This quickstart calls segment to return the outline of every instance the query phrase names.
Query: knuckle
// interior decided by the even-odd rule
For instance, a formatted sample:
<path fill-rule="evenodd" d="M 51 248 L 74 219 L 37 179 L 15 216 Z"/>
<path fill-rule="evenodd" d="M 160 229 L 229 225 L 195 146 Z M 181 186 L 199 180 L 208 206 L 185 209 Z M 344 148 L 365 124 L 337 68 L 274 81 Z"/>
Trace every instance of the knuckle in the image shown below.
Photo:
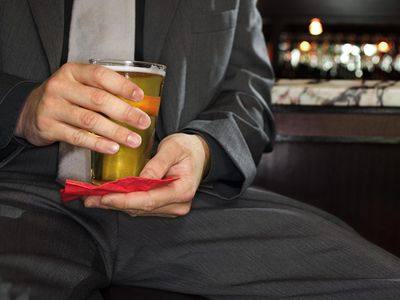
<path fill-rule="evenodd" d="M 120 210 L 127 211 L 127 210 L 131 210 L 131 202 L 129 196 L 125 195 L 121 195 L 119 199 L 115 198 L 112 198 L 110 204 L 116 207 Z"/>
<path fill-rule="evenodd" d="M 181 157 L 185 155 L 184 145 L 183 145 L 177 141 L 173 139 L 169 139 L 165 142 L 168 142 L 161 145 L 159 145 L 168 149 L 173 149 L 173 150 L 177 157 Z"/>
<path fill-rule="evenodd" d="M 97 106 L 101 106 L 105 104 L 108 98 L 108 96 L 107 92 L 100 90 L 96 89 L 91 92 L 90 99 L 93 104 Z"/>
<path fill-rule="evenodd" d="M 158 162 L 157 161 L 160 170 L 166 170 L 168 169 L 170 164 L 165 160 L 163 159 L 159 159 Z"/>
<path fill-rule="evenodd" d="M 145 171 L 146 177 L 153 178 L 157 178 L 157 173 L 153 166 L 151 166 L 147 165 Z"/>
<path fill-rule="evenodd" d="M 84 145 L 85 142 L 87 137 L 86 136 L 86 131 L 82 130 L 78 130 L 74 131 L 71 137 L 71 140 L 72 144 L 79 146 Z"/>
<path fill-rule="evenodd" d="M 124 120 L 128 122 L 132 123 L 132 121 L 138 124 L 141 115 L 138 109 L 132 106 L 128 105 L 126 109 L 125 110 Z"/>
<path fill-rule="evenodd" d="M 39 117 L 36 119 L 36 123 L 35 125 L 39 132 L 46 132 L 50 127 L 51 129 L 50 125 L 51 123 L 49 119 L 45 117 Z"/>
<path fill-rule="evenodd" d="M 133 93 L 134 87 L 132 83 L 132 82 L 127 79 L 125 81 L 124 79 L 121 85 L 121 91 L 122 91 L 124 95 L 131 95 Z"/>
<path fill-rule="evenodd" d="M 64 64 L 60 67 L 59 71 L 64 72 L 70 72 L 72 68 L 77 64 L 69 62 Z"/>
<path fill-rule="evenodd" d="M 63 64 L 61 68 L 65 70 L 69 70 L 78 64 L 74 62 L 68 62 L 64 64 Z"/>
<path fill-rule="evenodd" d="M 40 104 L 38 108 L 38 110 L 41 114 L 44 113 L 51 111 L 53 111 L 54 105 L 54 100 L 53 98 L 48 96 L 45 96 L 40 99 Z"/>
<path fill-rule="evenodd" d="M 186 145 L 182 146 L 182 144 L 176 143 L 175 144 L 174 149 L 177 149 L 178 155 L 179 157 L 183 157 L 187 156 L 188 153 L 187 152 Z"/>
<path fill-rule="evenodd" d="M 56 76 L 53 76 L 47 80 L 44 86 L 44 93 L 52 93 L 61 89 L 62 84 L 63 80 L 58 76 L 54 75 Z"/>
<path fill-rule="evenodd" d="M 112 135 L 112 139 L 119 142 L 123 142 L 125 143 L 127 139 L 128 134 L 128 130 L 122 126 L 116 125 L 114 130 L 113 131 Z"/>
<path fill-rule="evenodd" d="M 94 144 L 94 148 L 93 150 L 97 152 L 101 152 L 103 150 L 102 143 L 103 145 L 102 141 L 102 138 L 98 137 L 97 137 Z"/>
<path fill-rule="evenodd" d="M 169 169 L 170 165 L 164 158 L 157 156 L 150 161 L 146 167 L 146 171 L 150 171 L 147 173 L 149 173 L 155 177 L 153 178 L 158 178 L 163 175 Z"/>
<path fill-rule="evenodd" d="M 94 67 L 93 72 L 93 76 L 95 81 L 97 82 L 101 82 L 103 81 L 107 71 L 108 70 L 104 67 L 98 65 Z"/>
<path fill-rule="evenodd" d="M 148 198 L 147 202 L 146 203 L 143 208 L 144 211 L 146 212 L 150 212 L 154 210 L 155 208 L 156 210 L 156 205 L 155 201 L 151 198 Z"/>
<path fill-rule="evenodd" d="M 82 124 L 84 128 L 89 129 L 93 129 L 95 126 L 98 120 L 97 114 L 91 111 L 85 111 L 87 112 L 83 112 L 80 119 L 80 123 Z"/>

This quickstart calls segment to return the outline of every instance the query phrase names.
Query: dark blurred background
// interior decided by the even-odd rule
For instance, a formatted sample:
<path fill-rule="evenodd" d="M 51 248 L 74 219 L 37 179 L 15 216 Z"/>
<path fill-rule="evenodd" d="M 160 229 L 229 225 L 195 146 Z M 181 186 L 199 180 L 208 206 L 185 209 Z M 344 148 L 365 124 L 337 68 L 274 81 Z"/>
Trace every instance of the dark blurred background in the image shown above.
<path fill-rule="evenodd" d="M 400 257 L 400 80 L 400 0 L 259 0 L 258 4 L 264 23 L 263 29 L 268 46 L 268 50 L 278 81 L 272 97 L 277 129 L 277 141 L 273 154 L 264 154 L 254 184 L 319 207 L 343 219 L 366 238 Z M 327 101 L 311 102 L 325 97 Z M 316 18 L 312 27 L 310 28 L 311 21 Z"/>
<path fill-rule="evenodd" d="M 275 0 L 259 0 L 259 7 L 264 18 L 264 29 L 273 63 L 279 78 L 358 79 L 356 78 L 385 80 L 392 79 L 400 80 L 400 1 L 396 0 Z M 316 35 L 311 35 L 309 26 L 313 18 L 318 18 L 322 25 L 323 33 Z M 314 34 L 318 32 L 318 21 L 313 23 Z"/>

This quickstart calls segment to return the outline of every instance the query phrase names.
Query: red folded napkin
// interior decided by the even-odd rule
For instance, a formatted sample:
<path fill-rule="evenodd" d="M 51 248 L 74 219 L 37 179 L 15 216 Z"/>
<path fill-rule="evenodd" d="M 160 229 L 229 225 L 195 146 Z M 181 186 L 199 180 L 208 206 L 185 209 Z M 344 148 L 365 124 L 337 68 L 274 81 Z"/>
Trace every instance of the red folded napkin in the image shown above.
<path fill-rule="evenodd" d="M 156 188 L 164 186 L 178 179 L 178 178 L 155 179 L 138 177 L 129 177 L 105 183 L 101 185 L 95 185 L 88 183 L 76 181 L 68 179 L 66 181 L 65 188 L 60 190 L 62 202 L 68 202 L 76 199 L 82 196 L 96 195 L 99 196 L 105 195 L 109 193 L 124 193 L 140 191 L 145 191 Z"/>

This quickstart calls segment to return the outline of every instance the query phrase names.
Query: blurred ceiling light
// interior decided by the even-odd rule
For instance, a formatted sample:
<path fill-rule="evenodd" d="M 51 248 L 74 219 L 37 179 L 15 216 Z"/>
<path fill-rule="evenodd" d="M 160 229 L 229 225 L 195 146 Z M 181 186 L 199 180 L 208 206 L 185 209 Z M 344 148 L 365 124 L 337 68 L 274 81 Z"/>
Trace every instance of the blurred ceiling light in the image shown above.
<path fill-rule="evenodd" d="M 309 52 L 311 49 L 311 44 L 307 41 L 302 41 L 299 46 L 300 50 L 303 52 Z"/>
<path fill-rule="evenodd" d="M 311 35 L 319 35 L 323 33 L 323 29 L 322 25 L 321 20 L 317 18 L 313 18 L 310 23 L 309 27 L 309 31 Z"/>
<path fill-rule="evenodd" d="M 364 52 L 366 56 L 370 57 L 374 56 L 377 52 L 377 46 L 372 44 L 365 44 L 363 47 L 363 52 Z"/>
<path fill-rule="evenodd" d="M 386 53 L 390 51 L 390 46 L 387 42 L 383 41 L 379 43 L 378 46 L 378 50 L 383 53 Z"/>

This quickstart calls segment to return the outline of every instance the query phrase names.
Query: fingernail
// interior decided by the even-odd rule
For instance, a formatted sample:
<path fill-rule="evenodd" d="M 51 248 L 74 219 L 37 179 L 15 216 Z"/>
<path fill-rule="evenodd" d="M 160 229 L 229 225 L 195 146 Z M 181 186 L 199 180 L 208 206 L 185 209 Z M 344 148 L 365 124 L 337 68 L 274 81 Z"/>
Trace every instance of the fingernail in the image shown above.
<path fill-rule="evenodd" d="M 119 144 L 115 143 L 110 143 L 109 145 L 108 143 L 107 149 L 107 153 L 112 154 L 114 154 L 119 151 L 120 147 Z"/>
<path fill-rule="evenodd" d="M 141 144 L 141 140 L 140 136 L 136 135 L 128 135 L 127 141 L 128 145 L 135 148 L 139 146 Z"/>
<path fill-rule="evenodd" d="M 143 91 L 140 89 L 135 90 L 137 89 L 135 89 L 132 94 L 132 100 L 137 101 L 139 101 L 143 99 L 144 95 Z"/>
<path fill-rule="evenodd" d="M 142 115 L 139 119 L 139 124 L 142 128 L 146 128 L 145 129 L 149 127 L 151 122 L 150 118 L 146 115 Z"/>

